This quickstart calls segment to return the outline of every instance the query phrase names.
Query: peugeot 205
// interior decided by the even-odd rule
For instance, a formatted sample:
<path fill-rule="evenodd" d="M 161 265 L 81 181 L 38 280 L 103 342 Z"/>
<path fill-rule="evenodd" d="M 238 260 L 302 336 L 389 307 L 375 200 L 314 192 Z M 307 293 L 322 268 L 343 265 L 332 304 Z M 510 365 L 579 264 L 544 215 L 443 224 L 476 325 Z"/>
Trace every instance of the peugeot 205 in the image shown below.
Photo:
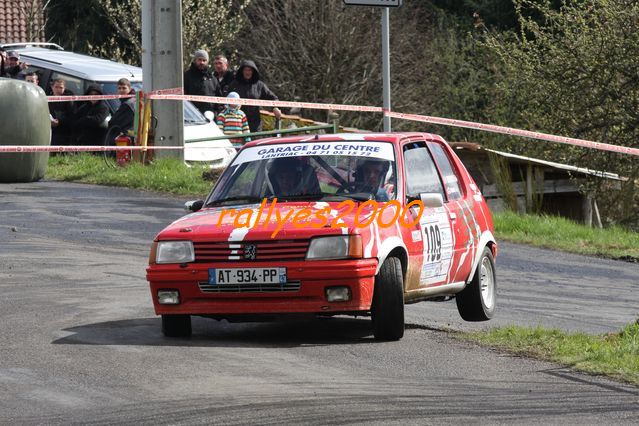
<path fill-rule="evenodd" d="M 385 134 L 341 134 L 262 139 L 244 145 L 205 200 L 189 201 L 184 207 L 191 212 L 163 229 L 153 241 L 147 274 L 156 315 L 161 315 L 164 336 L 187 337 L 192 334 L 191 315 L 234 321 L 265 320 L 290 314 L 371 316 L 373 336 L 380 340 L 397 340 L 404 336 L 404 304 L 433 299 L 455 299 L 459 315 L 466 321 L 484 321 L 494 316 L 496 300 L 495 258 L 497 253 L 491 214 L 476 184 L 452 149 L 439 135 L 420 133 L 393 133 Z"/>

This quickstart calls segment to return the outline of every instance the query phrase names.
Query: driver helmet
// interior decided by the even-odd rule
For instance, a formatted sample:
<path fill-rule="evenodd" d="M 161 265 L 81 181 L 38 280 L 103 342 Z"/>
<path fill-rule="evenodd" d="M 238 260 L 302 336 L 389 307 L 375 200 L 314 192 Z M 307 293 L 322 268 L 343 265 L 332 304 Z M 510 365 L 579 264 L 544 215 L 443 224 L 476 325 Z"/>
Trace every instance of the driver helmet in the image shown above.
<path fill-rule="evenodd" d="M 301 194 L 302 186 L 303 163 L 299 160 L 293 157 L 285 157 L 275 159 L 272 161 L 268 169 L 268 177 L 273 187 L 274 195 L 294 195 Z"/>
<path fill-rule="evenodd" d="M 356 184 L 365 192 L 375 193 L 382 185 L 390 167 L 390 161 L 374 158 L 359 159 L 353 176 Z"/>

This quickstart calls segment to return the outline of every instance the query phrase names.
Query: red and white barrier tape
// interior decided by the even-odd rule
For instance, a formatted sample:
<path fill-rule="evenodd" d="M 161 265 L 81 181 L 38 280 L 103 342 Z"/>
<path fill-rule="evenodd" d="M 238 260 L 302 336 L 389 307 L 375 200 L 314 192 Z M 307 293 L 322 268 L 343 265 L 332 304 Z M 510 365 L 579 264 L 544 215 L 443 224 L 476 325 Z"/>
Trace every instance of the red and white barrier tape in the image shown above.
<path fill-rule="evenodd" d="M 47 146 L 43 145 L 39 146 L 0 145 L 0 153 L 6 152 L 15 153 L 51 152 L 92 152 L 115 151 L 135 151 L 158 150 L 184 150 L 183 146 L 109 146 Z"/>
<path fill-rule="evenodd" d="M 157 90 L 153 91 L 147 93 L 147 95 L 182 95 L 184 94 L 183 89 L 184 88 L 179 87 L 178 88 L 162 89 Z"/>
<path fill-rule="evenodd" d="M 136 95 L 132 94 L 120 95 L 114 94 L 108 95 L 81 95 L 59 96 L 47 96 L 48 102 L 82 101 L 93 100 L 104 100 L 113 99 L 130 98 Z M 146 97 L 154 95 L 183 95 L 183 88 L 171 88 L 169 89 L 161 89 L 147 93 Z"/>
<path fill-rule="evenodd" d="M 166 100 L 186 100 L 198 102 L 204 102 L 225 104 L 259 106 L 292 108 L 293 107 L 313 109 L 336 110 L 347 111 L 370 112 L 383 112 L 383 108 L 379 107 L 338 104 L 313 103 L 290 101 L 277 101 L 249 99 L 231 99 L 224 97 L 186 95 L 175 95 L 149 94 L 145 97 L 149 99 Z"/>
<path fill-rule="evenodd" d="M 100 100 L 115 99 L 126 98 L 130 98 L 135 95 L 126 95 L 79 95 L 57 96 L 47 96 L 48 102 L 60 102 L 77 101 Z"/>
<path fill-rule="evenodd" d="M 373 112 L 381 112 L 388 117 L 428 123 L 479 130 L 564 144 L 631 155 L 639 156 L 639 149 L 628 147 L 542 133 L 494 125 L 430 116 L 392 112 L 379 107 L 354 105 L 314 103 L 290 101 L 279 101 L 248 99 L 232 99 L 233 104 L 256 106 L 318 109 L 340 111 Z M 174 88 L 172 89 L 162 89 L 144 94 L 146 99 L 167 100 L 186 100 L 198 102 L 206 102 L 222 104 L 228 104 L 231 100 L 225 97 L 186 95 L 182 95 L 182 88 Z M 128 98 L 132 95 L 97 95 L 93 96 L 48 96 L 49 102 L 55 102 L 75 100 L 90 100 Z"/>
<path fill-rule="evenodd" d="M 428 123 L 486 131 L 514 136 L 524 137 L 589 148 L 639 156 L 639 149 L 617 145 L 608 144 L 585 140 L 553 135 L 542 133 L 500 126 L 437 117 L 391 112 L 385 112 L 385 115 L 396 118 Z"/>

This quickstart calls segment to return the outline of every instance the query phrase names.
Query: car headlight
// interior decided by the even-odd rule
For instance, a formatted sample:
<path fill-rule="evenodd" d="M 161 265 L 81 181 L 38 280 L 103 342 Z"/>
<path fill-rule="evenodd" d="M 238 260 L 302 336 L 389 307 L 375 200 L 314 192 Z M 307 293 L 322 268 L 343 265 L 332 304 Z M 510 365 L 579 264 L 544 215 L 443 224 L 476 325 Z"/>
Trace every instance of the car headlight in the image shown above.
<path fill-rule="evenodd" d="M 194 262 L 194 251 L 192 241 L 161 241 L 157 243 L 156 256 L 156 263 L 160 264 L 181 263 Z"/>
<path fill-rule="evenodd" d="M 337 236 L 320 237 L 312 239 L 309 246 L 307 254 L 307 259 L 333 259 L 362 258 L 362 243 L 360 235 L 341 235 Z"/>

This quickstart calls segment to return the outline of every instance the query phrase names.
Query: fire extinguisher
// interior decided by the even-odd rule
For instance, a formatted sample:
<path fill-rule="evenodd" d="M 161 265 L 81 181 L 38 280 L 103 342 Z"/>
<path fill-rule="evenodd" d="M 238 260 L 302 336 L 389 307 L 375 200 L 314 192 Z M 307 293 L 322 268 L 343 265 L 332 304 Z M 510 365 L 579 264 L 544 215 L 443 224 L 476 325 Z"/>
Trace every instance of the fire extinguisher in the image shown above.
<path fill-rule="evenodd" d="M 132 154 L 132 150 L 116 150 L 116 162 L 119 166 L 123 167 L 131 162 Z M 132 146 L 132 142 L 130 137 L 123 134 L 121 134 L 115 138 L 115 145 L 119 147 Z"/>

